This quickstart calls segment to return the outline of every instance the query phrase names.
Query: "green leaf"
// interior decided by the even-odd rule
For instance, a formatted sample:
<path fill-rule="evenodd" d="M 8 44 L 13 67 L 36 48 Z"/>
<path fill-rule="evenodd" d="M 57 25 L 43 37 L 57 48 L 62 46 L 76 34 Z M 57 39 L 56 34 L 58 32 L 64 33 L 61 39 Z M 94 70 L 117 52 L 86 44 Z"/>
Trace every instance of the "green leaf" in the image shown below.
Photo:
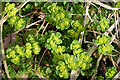
<path fill-rule="evenodd" d="M 48 74 L 52 73 L 51 69 L 48 67 L 45 72 L 47 74 Z"/>
<path fill-rule="evenodd" d="M 82 70 L 80 71 L 82 76 L 85 76 L 86 72 L 85 74 L 85 71 Z"/>

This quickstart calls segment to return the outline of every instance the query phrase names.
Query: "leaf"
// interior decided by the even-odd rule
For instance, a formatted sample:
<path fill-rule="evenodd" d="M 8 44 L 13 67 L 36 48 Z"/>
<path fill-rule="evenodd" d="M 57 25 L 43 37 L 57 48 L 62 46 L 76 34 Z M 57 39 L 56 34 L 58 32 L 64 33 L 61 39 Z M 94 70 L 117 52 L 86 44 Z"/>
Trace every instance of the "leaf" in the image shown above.
<path fill-rule="evenodd" d="M 57 32 L 56 35 L 57 36 L 60 38 L 62 36 L 61 33 Z"/>
<path fill-rule="evenodd" d="M 12 43 L 16 42 L 16 37 L 15 33 L 11 33 L 6 35 L 8 36 L 5 38 L 4 39 L 4 48 L 6 49 L 9 44 Z"/>
<path fill-rule="evenodd" d="M 85 72 L 82 70 L 81 71 L 81 75 L 84 76 L 85 76 Z"/>
<path fill-rule="evenodd" d="M 50 68 L 48 67 L 45 72 L 47 74 L 48 74 L 52 72 Z"/>

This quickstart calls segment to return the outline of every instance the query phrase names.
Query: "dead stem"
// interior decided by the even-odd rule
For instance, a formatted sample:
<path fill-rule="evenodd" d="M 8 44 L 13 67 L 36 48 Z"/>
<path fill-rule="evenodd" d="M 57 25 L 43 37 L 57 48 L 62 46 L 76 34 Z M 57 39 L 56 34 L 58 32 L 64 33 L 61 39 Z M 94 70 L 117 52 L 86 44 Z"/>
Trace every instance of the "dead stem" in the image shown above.
<path fill-rule="evenodd" d="M 45 22 L 45 18 L 41 26 L 37 32 L 35 36 L 37 36 L 39 32 L 42 28 Z"/>
<path fill-rule="evenodd" d="M 12 80 L 9 74 L 8 67 L 7 69 L 7 64 L 5 56 L 5 55 L 4 51 L 5 53 L 4 48 L 2 36 L 2 31 L 3 27 L 2 29 L 3 25 L 1 23 L 1 45 L 2 55 L 4 66 L 6 74 L 9 80 Z"/>
<path fill-rule="evenodd" d="M 28 28 L 44 20 L 39 20 L 35 22 L 30 24 L 31 25 L 28 25 L 24 28 Z"/>
<path fill-rule="evenodd" d="M 100 61 L 103 55 L 104 54 L 100 54 L 100 56 L 97 61 L 97 64 L 96 65 L 94 74 L 92 76 L 91 80 L 94 80 L 96 74 L 98 70 L 99 64 Z"/>
<path fill-rule="evenodd" d="M 43 34 L 47 27 L 49 23 L 47 23 L 43 31 L 42 30 L 42 34 Z"/>
<path fill-rule="evenodd" d="M 113 66 L 116 67 L 120 72 L 120 67 L 119 66 L 114 60 L 112 57 L 113 56 L 108 55 L 108 57 L 112 62 Z"/>
<path fill-rule="evenodd" d="M 36 69 L 35 68 L 34 74 L 32 80 L 33 80 L 37 70 L 45 54 L 47 50 L 47 48 L 46 48 L 43 53 L 42 57 L 41 57 Z"/>

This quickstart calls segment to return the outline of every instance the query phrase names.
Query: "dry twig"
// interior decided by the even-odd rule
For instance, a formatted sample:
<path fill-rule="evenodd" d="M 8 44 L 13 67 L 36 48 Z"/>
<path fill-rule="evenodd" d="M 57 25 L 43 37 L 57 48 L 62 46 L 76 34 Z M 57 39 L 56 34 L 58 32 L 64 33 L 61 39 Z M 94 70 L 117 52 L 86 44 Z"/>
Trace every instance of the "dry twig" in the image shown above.
<path fill-rule="evenodd" d="M 47 23 L 43 31 L 42 30 L 42 34 L 43 34 L 49 24 L 50 23 Z"/>
<path fill-rule="evenodd" d="M 94 80 L 94 78 L 98 70 L 99 64 L 100 61 L 103 55 L 104 54 L 101 54 L 97 61 L 97 64 L 96 65 L 94 74 L 92 76 L 91 80 Z"/>
<path fill-rule="evenodd" d="M 42 28 L 45 22 L 45 18 L 41 26 L 37 32 L 35 36 L 37 36 L 39 32 Z"/>

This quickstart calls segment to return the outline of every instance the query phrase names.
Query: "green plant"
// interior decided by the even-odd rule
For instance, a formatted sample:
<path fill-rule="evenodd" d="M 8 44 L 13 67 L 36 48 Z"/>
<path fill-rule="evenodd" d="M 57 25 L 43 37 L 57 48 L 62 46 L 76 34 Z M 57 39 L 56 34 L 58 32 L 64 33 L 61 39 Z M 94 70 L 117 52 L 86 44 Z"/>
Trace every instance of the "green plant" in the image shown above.
<path fill-rule="evenodd" d="M 115 75 L 117 71 L 115 67 L 109 67 L 108 69 L 107 67 L 107 72 L 104 74 L 108 77 L 106 78 L 113 78 Z"/>
<path fill-rule="evenodd" d="M 104 54 L 105 55 L 112 53 L 112 50 L 115 48 L 110 44 L 104 44 L 106 45 L 99 46 L 98 50 L 99 52 Z"/>
<path fill-rule="evenodd" d="M 73 76 L 79 77 L 77 78 L 81 80 L 87 79 L 85 80 L 93 80 L 93 78 L 98 79 L 105 79 L 104 75 L 105 73 L 106 78 L 113 78 L 117 71 L 112 65 L 108 65 L 108 63 L 112 64 L 116 64 L 116 59 L 120 57 L 118 55 L 120 51 L 119 48 L 119 35 L 118 26 L 115 27 L 116 23 L 113 27 L 112 25 L 118 21 L 118 11 L 108 10 L 103 7 L 99 6 L 99 2 L 97 5 L 90 3 L 88 6 L 88 3 L 78 2 L 72 1 L 74 2 L 37 2 L 33 3 L 33 2 L 24 3 L 24 6 L 19 6 L 21 3 L 12 2 L 3 4 L 4 8 L 2 21 L 8 17 L 7 21 L 3 25 L 3 41 L 7 49 L 5 47 L 5 53 L 9 74 L 5 75 L 5 79 L 10 73 L 10 78 L 21 79 L 29 79 L 33 78 L 38 79 L 38 78 L 42 79 L 58 80 L 69 79 Z M 103 3 L 101 4 L 117 7 L 119 3 L 115 4 L 116 3 Z M 105 58 L 109 58 L 115 63 L 112 63 Z M 22 8 L 18 12 L 17 8 Z M 116 8 L 109 8 L 112 9 L 118 9 Z M 106 73 L 106 68 L 108 69 Z M 18 6 L 16 9 L 15 6 Z M 112 68 L 107 68 L 110 67 Z"/>
<path fill-rule="evenodd" d="M 97 26 L 98 29 L 102 31 L 105 31 L 105 29 L 109 28 L 109 23 L 108 18 L 107 20 L 104 16 L 104 18 L 100 20 L 99 25 L 100 26 Z"/>
<path fill-rule="evenodd" d="M 60 76 L 60 77 L 64 77 L 65 79 L 69 77 L 69 75 L 67 67 L 64 62 L 60 61 L 59 61 L 57 66 L 56 69 L 56 74 Z"/>

